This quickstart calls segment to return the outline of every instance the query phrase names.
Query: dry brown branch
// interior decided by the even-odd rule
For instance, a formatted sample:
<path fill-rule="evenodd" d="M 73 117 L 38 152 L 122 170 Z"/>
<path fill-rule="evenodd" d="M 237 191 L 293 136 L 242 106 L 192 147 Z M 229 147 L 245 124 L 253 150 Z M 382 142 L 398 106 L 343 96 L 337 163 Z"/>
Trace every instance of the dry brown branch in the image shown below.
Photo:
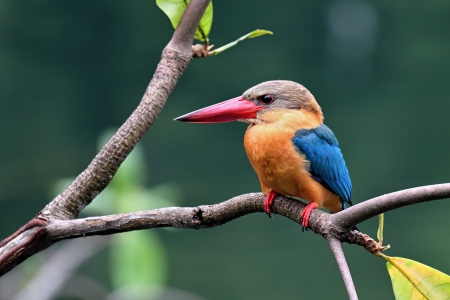
<path fill-rule="evenodd" d="M 0 243 L 0 275 L 6 273 L 27 258 L 51 245 L 46 225 L 56 220 L 70 220 L 75 218 L 83 208 L 91 202 L 111 181 L 122 163 L 131 152 L 147 130 L 151 127 L 160 113 L 166 101 L 192 57 L 192 45 L 194 33 L 205 10 L 210 0 L 192 0 L 186 9 L 179 24 L 167 46 L 163 50 L 161 59 L 151 80 L 137 108 L 100 151 L 85 170 L 60 194 L 47 205 L 36 217 Z"/>

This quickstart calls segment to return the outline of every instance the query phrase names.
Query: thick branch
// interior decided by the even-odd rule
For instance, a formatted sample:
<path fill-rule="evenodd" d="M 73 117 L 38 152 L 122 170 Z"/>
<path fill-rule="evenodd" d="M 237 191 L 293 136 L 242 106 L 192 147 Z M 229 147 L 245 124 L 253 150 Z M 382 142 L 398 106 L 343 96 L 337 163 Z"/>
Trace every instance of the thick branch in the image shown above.
<path fill-rule="evenodd" d="M 165 227 L 170 227 L 192 229 L 198 229 L 209 228 L 222 225 L 235 219 L 248 214 L 258 212 L 264 212 L 264 195 L 260 193 L 251 193 L 238 196 L 226 201 L 213 205 L 206 205 L 195 207 L 173 207 L 137 212 L 80 219 L 72 220 L 51 220 L 46 227 L 46 237 L 53 243 L 60 240 L 95 235 L 105 235 L 138 230 Z M 346 242 L 363 246 L 372 253 L 380 250 L 375 241 L 366 235 L 356 231 L 341 230 L 333 225 L 330 221 L 330 214 L 315 209 L 312 214 L 310 220 L 311 230 L 327 238 L 333 237 Z M 279 195 L 272 206 L 272 212 L 288 218 L 301 225 L 300 214 L 306 206 L 303 202 Z"/>
<path fill-rule="evenodd" d="M 179 53 L 172 50 L 164 49 L 161 60 L 149 85 L 138 107 L 101 150 L 86 169 L 60 194 L 41 211 L 40 215 L 46 217 L 51 217 L 59 219 L 74 219 L 82 209 L 87 205 L 109 184 L 120 165 L 125 159 L 145 133 L 155 121 L 173 88 L 190 60 L 191 53 L 187 54 Z"/>
<path fill-rule="evenodd" d="M 47 227 L 47 231 L 52 240 L 73 238 L 85 235 L 102 235 L 128 231 L 161 227 L 193 228 L 195 229 L 208 228 L 224 224 L 236 218 L 252 213 L 264 211 L 263 205 L 264 196 L 261 192 L 241 195 L 219 204 L 200 206 L 193 208 L 164 208 L 147 211 L 66 221 L 52 220 Z M 426 186 L 395 192 L 378 197 L 359 203 L 352 207 L 332 215 L 318 210 L 313 211 L 310 218 L 310 229 L 328 239 L 334 237 L 341 241 L 362 246 L 368 251 L 372 253 L 380 251 L 378 243 L 367 235 L 347 229 L 357 224 L 354 220 L 365 220 L 380 213 L 404 206 L 421 202 L 442 199 L 450 195 L 450 184 L 442 184 L 438 185 Z M 283 196 L 277 196 L 272 208 L 273 212 L 286 217 L 297 223 L 301 224 L 300 218 L 301 212 L 305 208 L 305 203 Z M 347 223 L 346 219 L 353 220 Z"/>
<path fill-rule="evenodd" d="M 60 220 L 52 218 L 45 222 L 33 232 L 29 230 L 4 243 L 0 243 L 0 275 L 4 274 L 26 258 L 60 240 L 74 238 L 87 235 L 104 235 L 128 231 L 162 227 L 192 228 L 197 229 L 218 226 L 244 215 L 256 212 L 263 212 L 264 195 L 260 193 L 252 193 L 239 196 L 227 201 L 215 205 L 201 206 L 193 208 L 164 208 L 155 210 L 74 220 Z M 367 235 L 356 231 L 349 231 L 350 226 L 356 225 L 355 220 L 364 220 L 381 212 L 385 212 L 402 206 L 426 201 L 442 199 L 449 195 L 450 183 L 440 185 L 426 186 L 393 193 L 362 202 L 344 211 L 331 215 L 318 210 L 312 212 L 309 223 L 311 230 L 327 239 L 334 238 L 342 242 L 359 245 L 372 253 L 382 251 L 383 247 Z M 276 214 L 282 215 L 300 224 L 300 215 L 305 206 L 301 201 L 278 195 L 271 210 Z M 367 207 L 375 207 L 376 211 L 367 211 Z M 350 218 L 352 221 L 346 223 L 346 218 Z M 39 237 L 34 239 L 30 238 L 30 235 Z M 25 241 L 31 242 L 23 242 L 25 234 Z"/>
<path fill-rule="evenodd" d="M 332 215 L 332 222 L 341 227 L 345 228 L 349 228 L 368 219 L 391 210 L 405 206 L 428 201 L 445 199 L 450 197 L 450 183 L 441 184 L 418 187 L 399 191 L 384 195 L 365 201 L 336 214 Z"/>
<path fill-rule="evenodd" d="M 63 192 L 54 199 L 32 220 L 21 228 L 15 233 L 0 243 L 0 275 L 5 273 L 27 258 L 44 249 L 53 243 L 46 237 L 47 230 L 46 226 L 48 221 L 57 219 L 62 220 L 69 220 L 75 218 L 83 208 L 87 205 L 109 184 L 119 167 L 145 133 L 156 120 L 169 96 L 192 57 L 192 48 L 193 36 L 202 15 L 210 0 L 193 0 L 189 4 L 178 27 L 169 43 L 163 51 L 161 59 L 139 105 L 126 121 L 106 144 L 89 165 Z"/>
<path fill-rule="evenodd" d="M 87 205 L 109 184 L 119 167 L 145 133 L 155 121 L 166 101 L 192 57 L 192 48 L 193 36 L 203 13 L 210 0 L 196 0 L 190 2 L 182 19 L 170 42 L 163 51 L 161 60 L 149 85 L 138 107 L 96 156 L 87 168 L 59 195 L 42 210 L 39 215 L 46 218 L 69 219 L 75 218 L 82 209 Z"/>
<path fill-rule="evenodd" d="M 105 235 L 136 230 L 164 227 L 186 228 L 197 229 L 219 226 L 244 215 L 256 212 L 263 212 L 263 206 L 264 196 L 260 193 L 252 193 L 235 197 L 227 201 L 213 205 L 206 205 L 195 207 L 171 207 L 145 211 L 72 220 L 52 220 L 47 227 L 47 232 L 48 236 L 52 241 L 94 235 Z M 299 202 L 288 198 L 283 198 L 276 206 L 275 211 L 291 202 L 295 205 Z"/>

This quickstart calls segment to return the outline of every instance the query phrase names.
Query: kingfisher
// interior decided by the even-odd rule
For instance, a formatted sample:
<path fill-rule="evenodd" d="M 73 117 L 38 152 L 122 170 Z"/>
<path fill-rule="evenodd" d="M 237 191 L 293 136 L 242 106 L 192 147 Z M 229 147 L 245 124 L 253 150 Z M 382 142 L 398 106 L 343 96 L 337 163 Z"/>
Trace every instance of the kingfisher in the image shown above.
<path fill-rule="evenodd" d="M 352 183 L 342 153 L 335 135 L 328 126 L 323 123 L 324 118 L 321 108 L 315 98 L 307 88 L 296 82 L 284 80 L 275 80 L 261 83 L 245 91 L 241 96 L 186 114 L 174 120 L 193 123 L 217 123 L 239 121 L 249 124 L 244 137 L 244 147 L 249 160 L 258 177 L 262 191 L 265 196 L 264 209 L 270 218 L 271 207 L 277 195 L 294 196 L 309 202 L 301 214 L 301 226 L 307 229 L 310 215 L 314 209 L 323 208 L 335 213 L 345 209 L 347 205 L 351 205 Z"/>

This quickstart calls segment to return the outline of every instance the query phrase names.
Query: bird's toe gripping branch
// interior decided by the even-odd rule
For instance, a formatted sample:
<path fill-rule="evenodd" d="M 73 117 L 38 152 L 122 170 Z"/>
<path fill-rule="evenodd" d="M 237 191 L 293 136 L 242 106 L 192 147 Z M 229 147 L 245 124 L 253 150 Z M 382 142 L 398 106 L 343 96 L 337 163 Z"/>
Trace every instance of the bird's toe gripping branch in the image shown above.
<path fill-rule="evenodd" d="M 272 190 L 271 190 L 266 197 L 264 203 L 264 209 L 267 214 L 271 219 L 271 207 L 273 203 L 275 198 L 278 194 Z"/>
<path fill-rule="evenodd" d="M 310 202 L 304 209 L 301 214 L 302 230 L 307 229 L 309 225 L 309 220 L 311 213 L 314 209 L 318 209 L 318 205 L 314 202 Z"/>

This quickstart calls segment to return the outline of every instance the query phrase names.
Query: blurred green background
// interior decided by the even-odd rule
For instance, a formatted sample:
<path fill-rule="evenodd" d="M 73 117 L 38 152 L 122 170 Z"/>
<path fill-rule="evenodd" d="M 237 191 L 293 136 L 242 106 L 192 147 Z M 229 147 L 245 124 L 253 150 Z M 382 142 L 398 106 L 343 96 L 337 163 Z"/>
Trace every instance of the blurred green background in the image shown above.
<path fill-rule="evenodd" d="M 174 205 L 191 206 L 217 203 L 243 193 L 259 191 L 259 183 L 244 153 L 242 141 L 246 125 L 241 123 L 195 125 L 172 122 L 173 118 L 196 109 L 240 95 L 246 89 L 265 80 L 287 79 L 303 83 L 316 97 L 325 112 L 326 122 L 337 135 L 352 177 L 354 202 L 406 188 L 449 181 L 450 140 L 447 136 L 450 105 L 450 2 L 446 0 L 428 2 L 339 0 L 335 1 L 214 1 L 214 19 L 209 41 L 219 47 L 257 28 L 272 30 L 275 34 L 246 41 L 218 56 L 191 61 L 158 120 L 141 142 L 146 175 L 142 185 L 148 188 L 170 184 L 180 194 Z M 77 176 L 95 156 L 98 138 L 106 129 L 119 127 L 138 103 L 152 75 L 161 53 L 173 33 L 169 20 L 153 1 L 134 0 L 26 1 L 4 0 L 0 3 L 0 199 L 0 237 L 5 237 L 31 218 L 56 195 L 51 189 L 59 179 Z M 162 284 L 190 294 L 169 299 L 215 299 L 346 299 L 347 295 L 332 254 L 325 240 L 313 233 L 302 233 L 299 225 L 278 216 L 271 220 L 264 214 L 253 214 L 217 228 L 205 230 L 155 230 L 166 261 Z M 414 259 L 450 274 L 450 239 L 446 239 L 450 201 L 437 201 L 404 208 L 386 214 L 385 239 L 392 247 L 386 254 Z M 359 247 L 344 245 L 360 299 L 394 299 L 384 260 L 369 254 Z M 111 260 L 105 260 L 108 247 L 88 261 L 79 271 L 108 289 L 112 289 Z M 378 220 L 372 219 L 360 225 L 361 230 L 375 237 Z M 59 299 L 80 299 L 69 295 Z M 150 200 L 146 208 L 154 207 Z"/>

